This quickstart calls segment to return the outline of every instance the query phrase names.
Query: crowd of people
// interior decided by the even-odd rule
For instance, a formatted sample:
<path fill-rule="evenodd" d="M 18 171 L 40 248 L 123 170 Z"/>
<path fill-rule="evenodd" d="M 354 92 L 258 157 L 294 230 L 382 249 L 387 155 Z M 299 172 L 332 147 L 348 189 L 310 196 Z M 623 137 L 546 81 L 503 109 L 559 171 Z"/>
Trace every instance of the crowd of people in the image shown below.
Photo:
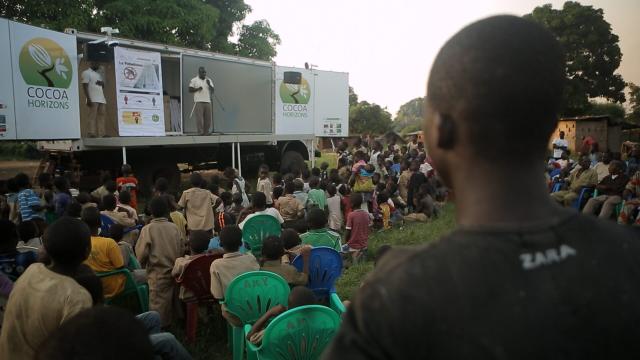
<path fill-rule="evenodd" d="M 97 274 L 128 268 L 136 283 L 149 285 L 149 313 L 138 315 L 142 324 L 155 331 L 149 333 L 152 349 L 165 358 L 190 358 L 176 337 L 155 328 L 167 330 L 183 315 L 182 303 L 194 295 L 177 284 L 189 263 L 205 253 L 223 253 L 211 266 L 211 293 L 215 299 L 223 300 L 227 286 L 234 278 L 248 271 L 263 270 L 279 274 L 293 287 L 304 287 L 308 281 L 308 258 L 312 247 L 327 246 L 342 254 L 348 264 L 366 259 L 370 232 L 402 227 L 405 221 L 427 221 L 436 217 L 448 193 L 438 179 L 420 141 L 415 137 L 402 147 L 391 141 L 384 150 L 381 141 L 359 139 L 353 144 L 341 143 L 337 150 L 337 167 L 329 168 L 327 162 L 310 169 L 305 167 L 286 174 L 272 172 L 265 164 L 259 168 L 255 191 L 250 191 L 246 180 L 231 168 L 206 177 L 201 173 L 191 173 L 188 188 L 178 194 L 171 193 L 167 179 L 160 178 L 155 181 L 150 199 L 143 205 L 138 196 L 141 189 L 130 165 L 122 165 L 119 178 L 103 173 L 101 186 L 90 192 L 74 188 L 66 176 L 39 175 L 35 187 L 24 172 L 6 181 L 6 189 L 0 198 L 1 235 L 0 266 L 4 318 L 0 340 L 1 354 L 10 358 L 30 358 L 61 325 L 76 314 L 98 316 L 85 310 L 100 305 L 124 291 L 126 279 L 123 274 L 98 279 Z M 249 220 L 258 215 L 271 215 L 282 226 L 282 235 L 264 238 L 260 258 L 256 259 L 243 239 L 241 230 Z M 222 316 L 233 325 L 240 325 L 239 320 L 221 305 Z M 304 265 L 300 272 L 290 264 L 297 255 L 302 257 Z M 302 288 L 292 292 L 293 300 L 307 296 Z M 250 337 L 259 339 L 260 329 L 255 328 Z M 154 326 L 144 325 L 151 318 Z M 257 325 L 265 326 L 266 318 Z"/>
<path fill-rule="evenodd" d="M 607 152 L 599 152 L 597 142 L 584 138 L 583 145 L 578 153 L 578 162 L 570 158 L 570 153 L 564 132 L 560 131 L 559 137 L 553 140 L 553 155 L 548 162 L 547 178 L 550 185 L 552 199 L 564 206 L 582 209 L 583 214 L 594 215 L 606 220 L 615 219 L 619 224 L 636 226 L 640 226 L 640 145 L 633 146 L 626 154 Z"/>

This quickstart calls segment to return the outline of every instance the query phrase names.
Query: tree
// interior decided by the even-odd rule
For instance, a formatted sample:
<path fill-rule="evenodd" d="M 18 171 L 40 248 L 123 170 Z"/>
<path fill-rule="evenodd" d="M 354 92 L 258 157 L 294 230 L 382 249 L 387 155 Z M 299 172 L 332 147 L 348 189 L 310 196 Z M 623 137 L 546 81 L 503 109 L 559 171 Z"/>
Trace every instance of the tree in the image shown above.
<path fill-rule="evenodd" d="M 279 35 L 272 30 L 266 20 L 259 20 L 250 25 L 243 25 L 240 34 L 236 47 L 238 55 L 248 57 L 264 60 L 269 60 L 276 56 L 277 53 L 275 49 L 281 42 Z"/>
<path fill-rule="evenodd" d="M 620 75 L 615 73 L 621 62 L 622 55 L 619 45 L 619 38 L 611 31 L 611 26 L 604 18 L 603 10 L 571 1 L 567 1 L 560 10 L 553 9 L 551 4 L 536 7 L 531 14 L 524 16 L 541 24 L 551 31 L 557 38 L 562 45 L 566 53 L 566 74 L 567 80 L 564 97 L 563 115 L 573 116 L 587 113 L 590 107 L 589 100 L 600 97 L 604 98 L 612 102 L 621 103 L 625 101 L 624 89 L 625 84 Z"/>
<path fill-rule="evenodd" d="M 401 106 L 393 122 L 393 126 L 395 131 L 403 133 L 407 133 L 420 130 L 424 116 L 425 97 L 420 97 L 411 100 Z"/>
<path fill-rule="evenodd" d="M 27 0 L 0 0 L 0 16 L 14 20 L 61 31 L 68 27 L 75 28 L 80 31 L 99 32 L 101 26 L 110 26 L 117 27 L 123 37 L 169 44 L 256 58 L 270 61 L 276 54 L 276 47 L 280 42 L 280 38 L 270 27 L 266 20 L 260 20 L 253 23 L 240 25 L 252 8 L 242 0 L 63 0 L 49 1 Z M 239 35 L 237 44 L 228 40 L 234 35 Z M 239 28 L 238 34 L 233 33 L 235 28 Z"/>
<path fill-rule="evenodd" d="M 592 115 L 606 115 L 610 117 L 612 123 L 618 124 L 623 122 L 625 117 L 625 111 L 623 107 L 619 104 L 613 103 L 596 103 L 592 102 L 590 107 L 589 114 Z"/>
<path fill-rule="evenodd" d="M 626 121 L 640 125 L 640 86 L 638 86 L 633 83 L 628 83 L 629 91 L 630 110 L 626 117 Z"/>
<path fill-rule="evenodd" d="M 351 86 L 349 88 L 349 101 L 350 105 L 349 112 L 349 131 L 353 134 L 366 134 L 381 135 L 392 129 L 391 114 L 379 105 L 363 101 L 358 102 L 358 97 Z"/>

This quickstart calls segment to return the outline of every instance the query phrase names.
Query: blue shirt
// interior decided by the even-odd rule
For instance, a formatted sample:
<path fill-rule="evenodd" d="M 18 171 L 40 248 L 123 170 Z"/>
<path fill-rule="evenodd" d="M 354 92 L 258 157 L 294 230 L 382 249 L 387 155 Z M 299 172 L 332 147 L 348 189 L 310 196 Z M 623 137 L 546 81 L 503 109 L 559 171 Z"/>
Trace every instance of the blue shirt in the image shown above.
<path fill-rule="evenodd" d="M 65 213 L 68 206 L 71 203 L 72 199 L 70 195 L 66 193 L 62 192 L 59 192 L 55 194 L 54 195 L 53 201 L 54 205 L 55 213 L 58 217 L 62 217 Z"/>
<path fill-rule="evenodd" d="M 22 220 L 22 221 L 26 221 L 31 220 L 34 218 L 39 218 L 44 220 L 44 216 L 42 212 L 37 212 L 32 209 L 32 206 L 40 206 L 40 199 L 36 193 L 31 189 L 22 189 L 18 194 L 18 199 L 17 201 Z"/>
<path fill-rule="evenodd" d="M 210 241 L 208 246 L 208 250 L 222 249 L 221 248 L 220 243 L 219 236 L 214 236 Z M 243 254 L 247 252 L 243 242 L 240 248 L 239 247 L 239 252 Z"/>
<path fill-rule="evenodd" d="M 37 256 L 36 252 L 32 251 L 21 252 L 15 251 L 10 253 L 0 254 L 0 271 L 14 280 L 18 278 L 26 269 L 26 268 L 37 260 Z"/>

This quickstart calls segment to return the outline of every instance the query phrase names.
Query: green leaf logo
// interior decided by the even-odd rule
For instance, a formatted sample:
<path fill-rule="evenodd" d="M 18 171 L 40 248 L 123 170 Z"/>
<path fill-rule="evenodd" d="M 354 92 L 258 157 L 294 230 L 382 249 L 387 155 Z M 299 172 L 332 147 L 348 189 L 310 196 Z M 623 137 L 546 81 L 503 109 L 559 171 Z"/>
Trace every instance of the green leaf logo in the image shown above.
<path fill-rule="evenodd" d="M 62 47 L 54 41 L 46 38 L 35 38 L 26 42 L 22 48 L 19 57 L 19 66 L 21 74 L 24 80 L 28 85 L 61 88 L 69 88 L 72 78 L 73 65 L 72 65 L 68 55 Z"/>
<path fill-rule="evenodd" d="M 307 80 L 303 76 L 300 85 L 292 84 L 285 84 L 283 80 L 280 85 L 279 90 L 280 97 L 283 103 L 290 104 L 308 104 L 311 97 L 311 92 L 309 84 Z"/>

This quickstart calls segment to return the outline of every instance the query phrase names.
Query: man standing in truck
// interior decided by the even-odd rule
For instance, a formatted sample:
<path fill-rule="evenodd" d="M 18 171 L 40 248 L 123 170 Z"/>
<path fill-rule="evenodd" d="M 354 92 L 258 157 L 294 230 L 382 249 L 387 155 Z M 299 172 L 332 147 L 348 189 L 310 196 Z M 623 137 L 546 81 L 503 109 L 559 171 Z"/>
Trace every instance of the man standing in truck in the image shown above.
<path fill-rule="evenodd" d="M 89 109 L 88 124 L 88 137 L 102 137 L 106 136 L 105 116 L 106 108 L 106 101 L 103 90 L 104 84 L 102 76 L 98 71 L 100 65 L 96 62 L 92 62 L 89 68 L 82 72 L 81 77 L 82 85 L 86 98 L 86 104 Z"/>
<path fill-rule="evenodd" d="M 212 80 L 206 76 L 206 72 L 205 68 L 201 66 L 198 71 L 198 76 L 190 80 L 189 87 L 189 92 L 194 94 L 194 107 L 192 113 L 196 115 L 197 130 L 199 135 L 207 135 L 211 134 L 212 116 L 211 97 L 214 92 L 214 88 Z"/>

